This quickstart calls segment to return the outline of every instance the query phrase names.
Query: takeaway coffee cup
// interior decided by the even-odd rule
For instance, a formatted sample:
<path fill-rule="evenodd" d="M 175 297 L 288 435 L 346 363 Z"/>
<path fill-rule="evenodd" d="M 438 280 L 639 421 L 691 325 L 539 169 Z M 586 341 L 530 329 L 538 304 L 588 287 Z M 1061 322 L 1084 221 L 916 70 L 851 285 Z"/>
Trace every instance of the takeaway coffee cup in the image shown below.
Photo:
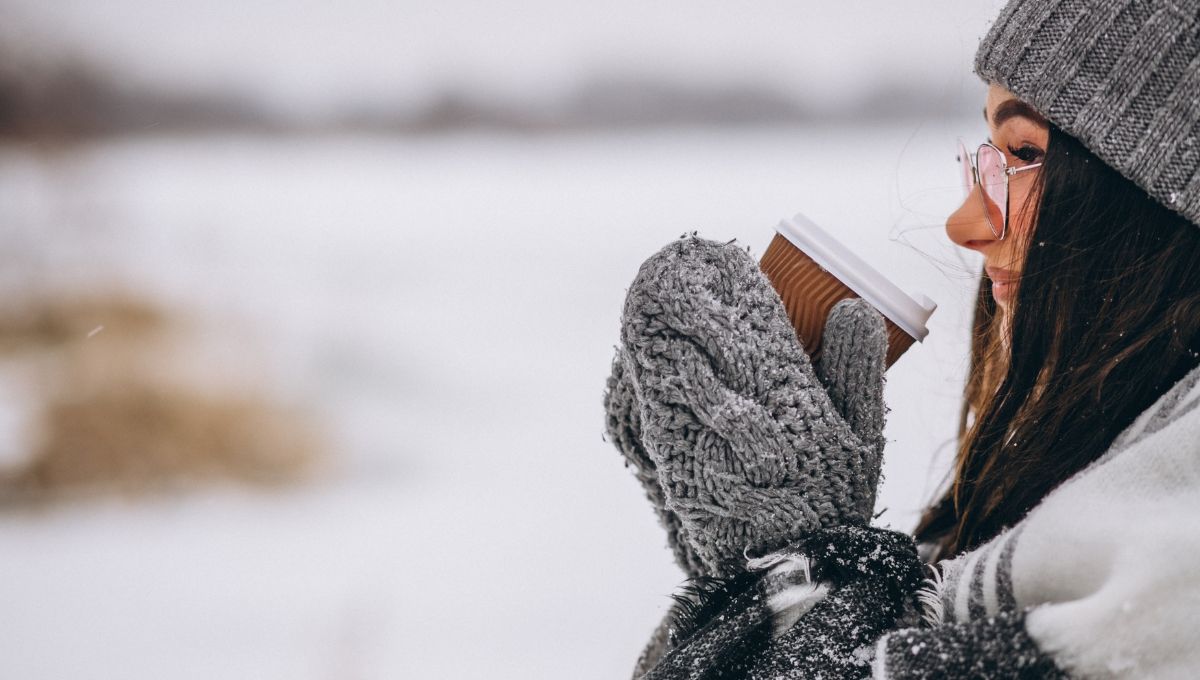
<path fill-rule="evenodd" d="M 774 237 L 760 261 L 760 267 L 780 296 L 803 347 L 814 361 L 819 357 L 826 316 L 837 302 L 850 297 L 862 297 L 884 315 L 888 333 L 888 344 L 885 361 L 889 369 L 915 341 L 922 341 L 928 332 L 926 322 L 936 308 L 936 303 L 920 293 L 915 299 L 902 291 L 833 237 L 802 214 L 780 221 Z"/>

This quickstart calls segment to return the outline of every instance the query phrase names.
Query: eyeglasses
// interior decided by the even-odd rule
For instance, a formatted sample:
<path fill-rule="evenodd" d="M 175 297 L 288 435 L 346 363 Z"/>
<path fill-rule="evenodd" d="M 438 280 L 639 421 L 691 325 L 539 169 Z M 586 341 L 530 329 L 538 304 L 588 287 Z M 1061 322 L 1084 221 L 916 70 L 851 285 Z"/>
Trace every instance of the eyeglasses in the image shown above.
<path fill-rule="evenodd" d="M 1042 163 L 1037 163 L 1015 168 L 1008 167 L 1006 157 L 1000 149 L 989 143 L 982 143 L 975 154 L 969 154 L 963 141 L 959 138 L 957 159 L 961 167 L 965 190 L 969 194 L 976 184 L 980 184 L 982 188 L 980 193 L 989 226 L 998 239 L 1003 240 L 1005 236 L 1009 211 L 1009 180 L 1011 176 L 1024 171 L 1041 167 Z"/>

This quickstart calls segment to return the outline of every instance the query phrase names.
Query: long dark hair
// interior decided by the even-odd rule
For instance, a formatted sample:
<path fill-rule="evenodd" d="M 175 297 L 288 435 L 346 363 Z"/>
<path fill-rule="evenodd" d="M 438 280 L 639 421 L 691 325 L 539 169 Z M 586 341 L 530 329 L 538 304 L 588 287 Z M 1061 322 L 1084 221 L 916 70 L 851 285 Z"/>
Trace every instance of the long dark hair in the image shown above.
<path fill-rule="evenodd" d="M 1037 217 L 1024 246 L 1027 253 L 1007 323 L 992 297 L 990 279 L 981 278 L 972 332 L 971 360 L 961 416 L 958 454 L 950 483 L 942 498 L 926 511 L 916 530 L 917 540 L 934 544 L 933 559 L 947 558 L 981 544 L 1018 521 L 1055 487 L 1099 457 L 1125 427 L 1200 360 L 1200 227 L 1165 207 L 1088 151 L 1076 139 L 1051 125 L 1044 164 L 1029 202 Z"/>

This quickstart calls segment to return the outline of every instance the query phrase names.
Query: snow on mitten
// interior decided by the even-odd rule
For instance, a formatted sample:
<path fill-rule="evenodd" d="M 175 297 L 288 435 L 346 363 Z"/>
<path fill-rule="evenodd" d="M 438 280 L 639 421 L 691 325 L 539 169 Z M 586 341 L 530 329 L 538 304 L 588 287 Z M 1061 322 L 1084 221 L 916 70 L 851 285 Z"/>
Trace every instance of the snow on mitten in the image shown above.
<path fill-rule="evenodd" d="M 743 570 L 746 552 L 769 552 L 822 527 L 850 524 L 865 525 L 872 515 L 882 455 L 884 414 L 882 391 L 886 334 L 882 316 L 863 300 L 844 300 L 834 307 L 827 322 L 821 366 L 815 370 L 800 344 L 779 297 L 753 259 L 738 246 L 686 236 L 670 244 L 644 262 L 628 292 L 623 313 L 620 356 L 636 397 L 641 445 L 653 465 L 666 507 L 679 518 L 679 538 L 686 540 L 708 574 L 720 576 Z"/>

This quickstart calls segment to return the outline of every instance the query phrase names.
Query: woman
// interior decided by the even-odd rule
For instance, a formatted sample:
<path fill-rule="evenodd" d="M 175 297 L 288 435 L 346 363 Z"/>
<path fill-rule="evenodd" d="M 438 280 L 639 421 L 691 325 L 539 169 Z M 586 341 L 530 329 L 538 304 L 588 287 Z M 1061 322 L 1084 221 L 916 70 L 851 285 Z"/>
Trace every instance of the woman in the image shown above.
<path fill-rule="evenodd" d="M 986 259 L 976 310 L 957 462 L 944 497 L 924 514 L 914 538 L 869 526 L 882 449 L 883 320 L 863 302 L 840 302 L 828 319 L 820 362 L 813 366 L 797 342 L 781 303 L 748 255 L 736 246 L 684 237 L 647 261 L 628 292 L 619 351 L 605 397 L 609 434 L 632 466 L 658 513 L 680 566 L 692 577 L 638 662 L 635 676 L 650 678 L 1198 677 L 1200 670 L 1200 396 L 1200 2 L 1012 0 L 979 46 L 975 69 L 990 85 L 985 110 L 991 144 L 959 155 L 971 191 L 945 224 L 950 239 Z"/>

